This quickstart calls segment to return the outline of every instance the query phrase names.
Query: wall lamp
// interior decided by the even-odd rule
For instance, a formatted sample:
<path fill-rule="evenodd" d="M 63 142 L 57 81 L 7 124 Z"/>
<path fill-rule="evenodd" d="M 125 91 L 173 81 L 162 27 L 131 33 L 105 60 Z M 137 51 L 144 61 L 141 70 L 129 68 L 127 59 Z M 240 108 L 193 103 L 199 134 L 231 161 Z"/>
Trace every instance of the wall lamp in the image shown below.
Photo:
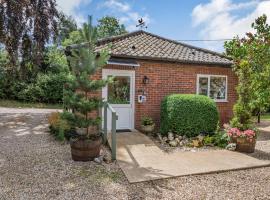
<path fill-rule="evenodd" d="M 146 76 L 144 76 L 143 80 L 143 84 L 149 84 L 150 81 L 148 77 Z"/>

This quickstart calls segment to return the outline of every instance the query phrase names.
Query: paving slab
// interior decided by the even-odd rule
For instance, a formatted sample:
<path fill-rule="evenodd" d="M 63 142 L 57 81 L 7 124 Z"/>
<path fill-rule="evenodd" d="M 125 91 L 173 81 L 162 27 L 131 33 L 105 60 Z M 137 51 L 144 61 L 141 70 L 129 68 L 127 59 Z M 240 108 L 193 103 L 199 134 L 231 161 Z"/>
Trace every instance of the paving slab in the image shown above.
<path fill-rule="evenodd" d="M 170 153 L 162 151 L 150 138 L 140 132 L 134 131 L 135 132 L 123 133 L 117 133 L 117 160 L 122 170 L 130 183 L 142 182 L 147 181 L 166 178 L 199 174 L 206 174 L 210 173 L 244 169 L 268 166 L 270 166 L 270 160 L 261 160 L 242 153 L 223 150 L 218 150 L 191 152 L 174 152 Z"/>

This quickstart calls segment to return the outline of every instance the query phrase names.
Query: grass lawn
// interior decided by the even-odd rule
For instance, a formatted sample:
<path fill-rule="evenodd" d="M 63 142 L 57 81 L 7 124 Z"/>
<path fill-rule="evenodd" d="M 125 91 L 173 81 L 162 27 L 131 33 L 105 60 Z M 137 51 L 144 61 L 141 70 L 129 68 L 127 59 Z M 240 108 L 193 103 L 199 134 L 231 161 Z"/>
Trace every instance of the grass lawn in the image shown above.
<path fill-rule="evenodd" d="M 270 120 L 270 113 L 266 113 L 262 115 L 261 118 L 262 119 L 266 120 Z"/>
<path fill-rule="evenodd" d="M 18 108 L 39 108 L 56 109 L 60 109 L 62 108 L 62 104 L 51 104 L 39 103 L 35 103 L 23 102 L 11 100 L 0 100 L 0 107 Z"/>
<path fill-rule="evenodd" d="M 270 120 L 270 113 L 265 113 L 261 115 L 261 120 Z M 257 119 L 257 116 L 253 116 L 253 119 L 256 123 Z"/>

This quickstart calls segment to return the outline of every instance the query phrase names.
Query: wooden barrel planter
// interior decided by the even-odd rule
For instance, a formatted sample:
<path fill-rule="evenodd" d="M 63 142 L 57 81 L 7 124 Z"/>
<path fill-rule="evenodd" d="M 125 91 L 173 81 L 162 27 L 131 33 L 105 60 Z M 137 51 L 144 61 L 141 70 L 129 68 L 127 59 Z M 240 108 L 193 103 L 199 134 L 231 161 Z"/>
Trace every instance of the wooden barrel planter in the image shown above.
<path fill-rule="evenodd" d="M 70 142 L 72 159 L 75 161 L 90 161 L 95 159 L 93 158 L 99 157 L 102 143 L 102 137 L 99 137 L 95 140 L 76 139 L 71 139 Z"/>
<path fill-rule="evenodd" d="M 255 150 L 256 140 L 255 138 L 251 139 L 251 140 L 244 137 L 239 137 L 237 138 L 236 139 L 236 151 L 247 153 L 253 153 Z"/>

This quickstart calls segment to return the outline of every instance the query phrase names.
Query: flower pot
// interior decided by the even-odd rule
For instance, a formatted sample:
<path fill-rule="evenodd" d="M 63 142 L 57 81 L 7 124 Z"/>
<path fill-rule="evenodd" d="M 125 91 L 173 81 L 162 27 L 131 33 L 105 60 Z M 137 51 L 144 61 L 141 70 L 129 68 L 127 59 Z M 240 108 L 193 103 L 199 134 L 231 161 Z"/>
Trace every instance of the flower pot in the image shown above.
<path fill-rule="evenodd" d="M 95 159 L 93 158 L 99 157 L 102 143 L 102 137 L 98 137 L 95 139 L 78 139 L 80 138 L 72 139 L 70 141 L 71 151 L 72 159 L 75 161 L 90 161 Z"/>
<path fill-rule="evenodd" d="M 75 129 L 77 134 L 80 135 L 85 135 L 87 132 L 87 128 L 80 128 L 76 127 Z"/>
<path fill-rule="evenodd" d="M 248 153 L 253 153 L 255 150 L 256 140 L 255 138 L 251 139 L 247 139 L 246 137 L 238 137 L 236 140 L 236 151 Z"/>
<path fill-rule="evenodd" d="M 155 125 L 156 124 L 151 124 L 153 125 L 141 125 L 141 130 L 145 133 L 152 133 L 154 131 Z"/>

